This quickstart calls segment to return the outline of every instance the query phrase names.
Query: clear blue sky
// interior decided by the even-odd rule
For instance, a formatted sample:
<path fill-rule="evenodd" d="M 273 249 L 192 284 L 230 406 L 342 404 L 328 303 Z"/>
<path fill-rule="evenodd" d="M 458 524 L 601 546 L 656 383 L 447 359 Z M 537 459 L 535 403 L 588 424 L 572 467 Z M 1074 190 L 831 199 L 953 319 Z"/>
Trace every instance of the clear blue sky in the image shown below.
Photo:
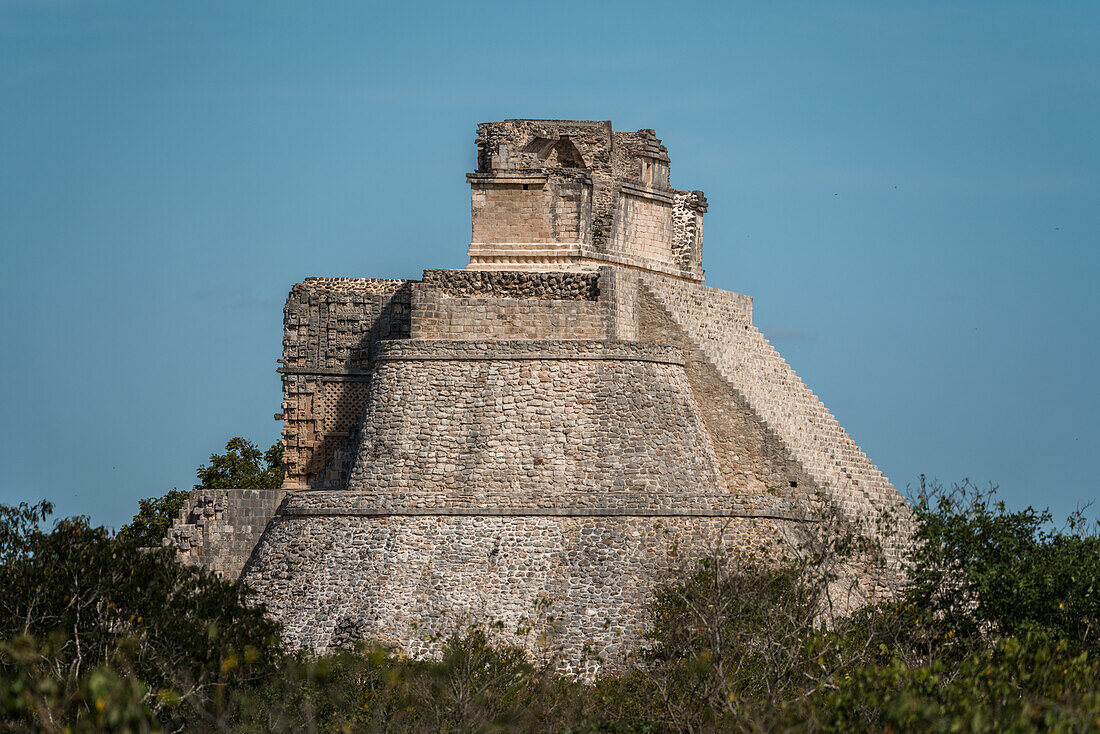
<path fill-rule="evenodd" d="M 135 512 L 137 499 L 192 485 L 195 467 L 235 434 L 269 445 L 278 435 L 281 304 L 290 284 L 311 275 L 417 277 L 424 267 L 463 267 L 470 231 L 466 173 L 475 167 L 475 123 L 511 117 L 612 119 L 617 129 L 655 128 L 671 151 L 673 185 L 707 192 L 704 255 L 709 284 L 753 295 L 758 324 L 899 489 L 928 476 L 998 483 L 1010 504 L 1049 506 L 1060 516 L 1100 494 L 1097 472 L 1100 358 L 1100 2 L 539 3 L 0 2 L 0 243 L 4 340 L 0 365 L 0 502 L 52 498 L 59 510 L 117 526 Z"/>

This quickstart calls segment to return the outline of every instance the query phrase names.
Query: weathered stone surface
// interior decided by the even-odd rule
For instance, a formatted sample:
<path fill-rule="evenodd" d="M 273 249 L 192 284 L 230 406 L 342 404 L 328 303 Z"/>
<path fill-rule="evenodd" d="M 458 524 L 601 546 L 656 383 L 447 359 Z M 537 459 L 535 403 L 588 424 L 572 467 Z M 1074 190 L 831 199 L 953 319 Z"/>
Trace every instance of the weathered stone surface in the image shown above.
<path fill-rule="evenodd" d="M 193 497 L 170 536 L 184 558 L 244 578 L 286 628 L 291 643 L 320 650 L 361 637 L 374 637 L 418 655 L 438 652 L 438 637 L 474 620 L 504 622 L 502 634 L 537 623 L 520 641 L 534 654 L 576 673 L 620 664 L 640 640 L 646 602 L 670 574 L 723 547 L 768 554 L 796 546 L 815 533 L 824 503 L 838 509 L 845 520 L 883 540 L 896 573 L 910 512 L 901 497 L 752 323 L 752 298 L 700 285 L 704 194 L 670 188 L 668 153 L 651 130 L 616 133 L 607 122 L 512 120 L 479 125 L 477 172 L 469 174 L 474 229 L 468 270 L 426 270 L 421 281 L 311 277 L 291 290 L 285 310 L 282 417 L 287 458 L 286 492 L 257 498 L 235 490 Z M 891 580 L 854 565 L 849 571 L 857 599 L 888 591 Z"/>
<path fill-rule="evenodd" d="M 638 644 L 653 588 L 719 547 L 761 551 L 769 543 L 785 545 L 801 532 L 799 524 L 766 519 L 684 516 L 667 517 L 450 516 L 424 514 L 408 516 L 278 516 L 272 523 L 245 579 L 259 590 L 274 616 L 286 622 L 291 644 L 322 650 L 368 636 L 420 656 L 437 654 L 446 635 L 473 623 L 503 623 L 495 633 L 505 641 L 520 644 L 571 672 L 593 673 L 601 666 L 616 666 Z M 514 633 L 534 623 L 530 634 Z"/>

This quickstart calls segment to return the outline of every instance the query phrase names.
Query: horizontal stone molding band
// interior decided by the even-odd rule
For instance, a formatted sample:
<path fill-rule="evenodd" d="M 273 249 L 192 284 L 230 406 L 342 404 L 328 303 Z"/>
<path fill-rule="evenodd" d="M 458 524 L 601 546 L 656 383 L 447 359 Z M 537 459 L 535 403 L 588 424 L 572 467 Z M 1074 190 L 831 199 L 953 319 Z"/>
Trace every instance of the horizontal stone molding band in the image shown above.
<path fill-rule="evenodd" d="M 477 353 L 453 354 L 425 352 L 379 355 L 378 361 L 576 361 L 581 360 L 604 361 L 621 361 L 644 362 L 682 366 L 684 361 L 652 356 L 601 354 L 535 353 L 511 353 L 491 354 Z"/>
<path fill-rule="evenodd" d="M 564 361 L 590 360 L 647 362 L 680 366 L 684 364 L 682 350 L 674 346 L 611 341 L 585 340 L 523 340 L 492 342 L 423 339 L 381 342 L 376 361 L 486 361 L 531 360 Z"/>
<path fill-rule="evenodd" d="M 662 191 L 632 182 L 623 181 L 621 185 L 622 191 L 630 195 L 662 202 L 670 205 L 674 203 L 674 197 L 669 191 Z"/>
<path fill-rule="evenodd" d="M 369 510 L 373 513 L 394 511 L 475 510 L 486 507 L 524 512 L 558 511 L 562 508 L 631 514 L 672 512 L 681 515 L 718 512 L 800 516 L 814 514 L 808 509 L 814 501 L 810 498 L 773 495 L 749 495 L 672 492 L 656 490 L 609 491 L 590 487 L 577 490 L 561 490 L 551 493 L 541 490 L 481 490 L 473 492 L 451 489 L 412 491 L 399 487 L 377 486 L 368 491 L 349 489 L 301 489 L 288 495 L 282 507 L 287 512 L 318 509 L 331 510 Z"/>
<path fill-rule="evenodd" d="M 770 519 L 812 523 L 819 522 L 816 518 L 802 513 L 778 511 L 773 509 L 711 510 L 682 510 L 666 509 L 654 510 L 632 509 L 570 508 L 508 508 L 476 507 L 388 509 L 378 508 L 289 508 L 283 507 L 275 515 L 282 517 L 428 517 L 436 516 L 457 517 L 469 516 L 518 517 L 610 517 L 629 518 L 636 517 L 741 518 Z"/>
<path fill-rule="evenodd" d="M 582 248 L 582 243 L 574 242 L 513 242 L 503 243 L 497 242 L 489 243 L 472 241 L 467 250 L 467 254 L 471 256 L 526 256 L 571 257 L 580 255 Z"/>
<path fill-rule="evenodd" d="M 472 242 L 466 253 L 472 259 L 466 269 L 475 272 L 511 272 L 522 270 L 536 272 L 540 269 L 555 272 L 565 270 L 594 271 L 601 267 L 612 265 L 618 268 L 646 274 L 658 273 L 666 277 L 696 285 L 706 278 L 703 271 L 687 275 L 672 267 L 644 257 L 628 253 L 611 253 L 607 254 L 585 249 L 579 255 L 571 255 L 566 252 L 541 252 L 537 254 L 509 251 L 505 254 L 491 254 L 488 250 L 481 249 L 484 243 Z"/>
<path fill-rule="evenodd" d="M 493 274 L 466 270 L 459 271 L 451 270 L 429 269 L 423 272 L 423 287 L 435 289 L 443 298 L 477 298 L 533 300 L 584 301 L 599 301 L 599 277 L 598 273 L 572 272 L 546 272 L 510 271 Z"/>
<path fill-rule="evenodd" d="M 576 181 L 591 185 L 593 181 L 591 174 L 585 171 L 577 169 L 557 169 L 551 173 L 546 171 L 534 170 L 513 169 L 491 172 L 471 172 L 466 174 L 467 182 L 474 185 L 543 185 L 552 177 L 559 180 Z"/>
<path fill-rule="evenodd" d="M 319 368 L 311 367 L 305 368 L 281 367 L 276 370 L 280 374 L 291 375 L 314 376 L 326 380 L 346 382 L 370 382 L 371 374 L 364 368 Z"/>

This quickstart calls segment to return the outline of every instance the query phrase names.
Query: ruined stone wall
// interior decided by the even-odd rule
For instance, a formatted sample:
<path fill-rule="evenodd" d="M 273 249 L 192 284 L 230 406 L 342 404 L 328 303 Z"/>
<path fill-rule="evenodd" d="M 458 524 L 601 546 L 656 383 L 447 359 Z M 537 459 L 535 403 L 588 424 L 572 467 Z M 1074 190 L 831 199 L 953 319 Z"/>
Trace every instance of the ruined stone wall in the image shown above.
<path fill-rule="evenodd" d="M 701 191 L 674 191 L 673 220 L 673 233 L 671 243 L 674 261 L 682 272 L 695 274 L 701 280 L 703 276 L 702 258 L 703 216 L 707 208 L 706 198 Z"/>
<path fill-rule="evenodd" d="M 281 490 L 231 489 L 204 489 L 191 491 L 176 521 L 169 530 L 165 544 L 174 546 L 182 562 L 206 567 L 222 577 L 234 580 L 238 578 L 253 550 L 286 493 Z"/>
<path fill-rule="evenodd" d="M 361 417 L 366 398 L 371 356 L 381 340 L 407 338 L 410 330 L 411 284 L 404 280 L 337 278 L 311 278 L 292 287 L 284 311 L 284 354 L 281 368 L 284 397 L 280 416 L 283 420 L 287 487 L 338 486 L 344 481 L 351 456 L 350 440 Z"/>
<path fill-rule="evenodd" d="M 558 168 L 583 168 L 611 175 L 612 130 L 610 121 L 530 120 L 513 119 L 497 122 L 482 123 L 478 125 L 478 171 L 485 172 L 498 170 Z"/>
<path fill-rule="evenodd" d="M 610 153 L 612 174 L 616 180 L 634 182 L 652 189 L 666 190 L 670 188 L 669 176 L 670 160 L 666 149 L 657 137 L 653 129 L 642 129 L 635 131 L 613 131 L 612 136 L 612 144 Z"/>
<path fill-rule="evenodd" d="M 701 280 L 701 218 L 706 209 L 702 192 L 681 192 L 670 188 L 668 152 L 651 129 L 612 132 L 608 122 L 533 120 L 509 120 L 478 125 L 479 171 L 469 174 L 474 235 L 468 252 L 472 270 L 593 270 L 606 263 L 651 270 L 697 281 Z"/>

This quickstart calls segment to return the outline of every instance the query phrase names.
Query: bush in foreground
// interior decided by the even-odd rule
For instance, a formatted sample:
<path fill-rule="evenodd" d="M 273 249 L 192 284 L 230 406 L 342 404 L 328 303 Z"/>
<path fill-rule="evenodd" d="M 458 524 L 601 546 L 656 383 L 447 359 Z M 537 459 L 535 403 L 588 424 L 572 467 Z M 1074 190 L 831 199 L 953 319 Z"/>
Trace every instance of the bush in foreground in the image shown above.
<path fill-rule="evenodd" d="M 441 732 L 905 731 L 956 732 L 1092 731 L 1100 728 L 1100 672 L 1097 645 L 1100 544 L 1079 517 L 1056 529 L 1045 512 L 1010 512 L 990 494 L 964 488 L 927 488 L 914 502 L 918 534 L 909 589 L 898 599 L 826 622 L 820 610 L 834 578 L 829 552 L 797 553 L 787 562 L 717 555 L 654 597 L 647 650 L 624 672 L 588 682 L 567 679 L 534 665 L 518 649 L 494 643 L 474 627 L 448 641 L 438 661 L 413 661 L 369 644 L 323 656 L 288 653 L 280 648 L 275 629 L 248 601 L 244 588 L 182 566 L 166 551 L 149 552 L 79 520 L 63 520 L 42 531 L 47 505 L 0 509 L 0 700 L 7 729 L 60 731 Z"/>
<path fill-rule="evenodd" d="M 80 518 L 58 520 L 48 532 L 40 528 L 52 508 L 43 502 L 37 506 L 0 507 L 0 640 L 4 640 L 0 668 L 7 682 L 4 700 L 10 700 L 16 680 L 37 680 L 43 685 L 23 687 L 44 725 L 50 721 L 60 726 L 80 710 L 81 693 L 115 676 L 133 691 L 144 691 L 137 700 L 169 727 L 215 710 L 227 689 L 259 682 L 272 673 L 281 652 L 277 625 L 265 618 L 262 609 L 247 604 L 248 592 L 240 583 L 222 581 L 208 571 L 179 564 L 170 548 L 144 549 Z M 89 715 L 96 714 L 96 705 L 85 706 Z"/>

